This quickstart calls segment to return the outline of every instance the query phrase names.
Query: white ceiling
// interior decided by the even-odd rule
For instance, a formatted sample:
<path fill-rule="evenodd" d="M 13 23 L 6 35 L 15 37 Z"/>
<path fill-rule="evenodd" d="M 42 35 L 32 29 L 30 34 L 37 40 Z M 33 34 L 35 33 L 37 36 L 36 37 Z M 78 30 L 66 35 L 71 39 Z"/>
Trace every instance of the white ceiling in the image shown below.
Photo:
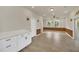
<path fill-rule="evenodd" d="M 69 16 L 69 15 L 73 10 L 74 9 L 79 7 L 77 6 L 34 6 L 34 8 L 31 7 L 33 6 L 28 6 L 24 7 L 27 8 L 32 11 L 38 14 L 39 15 L 46 17 L 50 17 L 52 13 L 54 13 L 56 17 L 62 18 L 65 17 Z M 54 11 L 52 12 L 51 13 L 50 8 L 54 8 Z"/>

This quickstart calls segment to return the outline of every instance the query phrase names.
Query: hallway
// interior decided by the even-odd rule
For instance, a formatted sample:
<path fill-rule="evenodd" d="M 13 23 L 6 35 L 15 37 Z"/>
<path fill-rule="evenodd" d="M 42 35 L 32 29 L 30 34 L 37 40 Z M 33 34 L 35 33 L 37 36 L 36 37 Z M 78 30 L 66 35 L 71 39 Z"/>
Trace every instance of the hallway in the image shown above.
<path fill-rule="evenodd" d="M 64 32 L 44 32 L 44 33 L 37 36 L 33 38 L 33 40 L 32 44 L 31 44 L 27 47 L 22 50 L 21 52 L 75 52 L 79 51 L 79 43 L 76 43 L 79 41 L 71 39 L 71 37 L 70 37 Z M 78 45 L 78 46 L 77 47 L 77 45 Z"/>

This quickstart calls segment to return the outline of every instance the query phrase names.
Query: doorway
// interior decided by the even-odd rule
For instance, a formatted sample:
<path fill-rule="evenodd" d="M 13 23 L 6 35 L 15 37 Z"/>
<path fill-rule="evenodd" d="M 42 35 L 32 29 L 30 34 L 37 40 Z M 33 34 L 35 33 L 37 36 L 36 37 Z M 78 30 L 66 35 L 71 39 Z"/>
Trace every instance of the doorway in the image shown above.
<path fill-rule="evenodd" d="M 60 27 L 60 20 L 48 20 L 46 23 L 46 27 L 56 28 Z"/>
<path fill-rule="evenodd" d="M 75 34 L 75 39 L 78 40 L 79 40 L 79 16 L 76 20 L 75 18 L 75 33 L 74 36 Z"/>

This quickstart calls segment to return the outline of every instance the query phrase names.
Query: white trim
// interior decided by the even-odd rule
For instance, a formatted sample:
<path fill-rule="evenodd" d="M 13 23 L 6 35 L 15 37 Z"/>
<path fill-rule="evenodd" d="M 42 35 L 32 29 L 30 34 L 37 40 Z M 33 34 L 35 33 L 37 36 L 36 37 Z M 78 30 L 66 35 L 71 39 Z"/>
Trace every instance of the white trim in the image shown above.
<path fill-rule="evenodd" d="M 74 39 L 74 37 L 72 37 L 66 32 L 65 32 L 70 38 Z"/>

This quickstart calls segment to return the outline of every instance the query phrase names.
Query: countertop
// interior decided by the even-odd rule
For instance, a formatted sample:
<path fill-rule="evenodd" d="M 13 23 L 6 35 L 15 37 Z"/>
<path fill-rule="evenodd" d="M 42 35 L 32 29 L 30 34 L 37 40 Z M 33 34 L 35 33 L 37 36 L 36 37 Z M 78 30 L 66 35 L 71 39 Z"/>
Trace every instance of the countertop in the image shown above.
<path fill-rule="evenodd" d="M 22 29 L 22 30 L 11 31 L 9 32 L 0 33 L 0 40 L 4 38 L 14 36 L 26 33 L 28 33 L 29 35 L 30 31 Z"/>

